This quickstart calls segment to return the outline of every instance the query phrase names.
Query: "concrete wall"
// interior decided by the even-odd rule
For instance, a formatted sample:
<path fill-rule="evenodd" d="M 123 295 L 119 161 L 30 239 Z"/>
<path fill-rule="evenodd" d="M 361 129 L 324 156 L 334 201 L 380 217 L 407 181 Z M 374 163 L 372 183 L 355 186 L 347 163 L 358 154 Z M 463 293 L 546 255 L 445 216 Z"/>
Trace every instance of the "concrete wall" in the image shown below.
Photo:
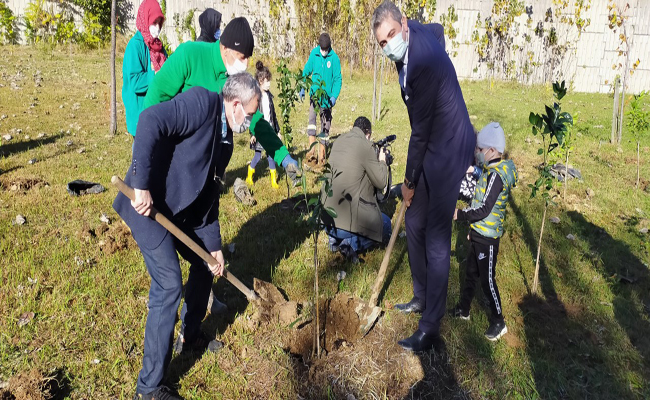
<path fill-rule="evenodd" d="M 567 50 L 560 57 L 551 55 L 542 38 L 535 36 L 533 30 L 539 21 L 543 21 L 547 9 L 553 7 L 553 0 L 524 0 L 525 6 L 532 6 L 532 27 L 527 26 L 528 15 L 524 13 L 515 20 L 518 25 L 517 31 L 513 36 L 513 44 L 502 57 L 509 61 L 514 61 L 514 71 L 508 78 L 527 83 L 541 83 L 563 78 L 571 83 L 574 90 L 586 92 L 608 92 L 612 90 L 611 84 L 622 69 L 611 66 L 625 63 L 625 56 L 619 56 L 619 32 L 614 32 L 608 28 L 608 0 L 591 0 L 591 7 L 583 17 L 591 19 L 591 23 L 579 37 L 575 28 L 558 22 L 559 16 L 554 15 L 554 23 L 544 22 L 544 28 L 556 27 L 559 44 L 567 45 Z M 232 0 L 225 2 L 210 0 L 167 0 L 167 21 L 163 30 L 173 47 L 179 45 L 173 19 L 175 13 L 186 14 L 188 9 L 196 8 L 194 25 L 199 33 L 198 16 L 205 8 L 211 7 L 223 13 L 223 25 L 236 16 L 244 16 L 248 18 L 256 34 L 256 46 L 275 55 L 289 56 L 294 50 L 294 32 L 298 31 L 298 22 L 292 0 L 286 0 L 287 12 L 277 20 L 272 20 L 269 14 L 269 2 L 262 0 Z M 433 20 L 439 23 L 441 14 L 447 13 L 449 7 L 454 5 L 458 20 L 453 26 L 458 30 L 457 45 L 454 49 L 448 41 L 447 50 L 458 53 L 451 56 L 460 79 L 484 79 L 491 76 L 503 80 L 503 74 L 494 74 L 485 63 L 480 63 L 471 39 L 479 13 L 482 20 L 491 15 L 493 0 L 437 0 L 437 9 Z M 640 63 L 634 74 L 628 77 L 628 90 L 634 93 L 650 89 L 650 0 L 614 0 L 622 4 L 628 2 L 631 7 L 628 11 L 627 36 L 631 38 L 630 65 L 638 59 Z M 29 0 L 8 0 L 6 4 L 21 17 Z M 135 29 L 135 15 L 141 0 L 134 0 L 127 24 L 131 30 Z M 523 72 L 523 66 L 526 61 L 538 63 L 529 75 Z M 524 40 L 524 33 L 532 36 L 530 41 Z M 284 30 L 288 23 L 291 27 L 291 31 Z M 191 39 L 186 35 L 183 40 Z M 569 9 L 573 9 L 573 0 Z"/>

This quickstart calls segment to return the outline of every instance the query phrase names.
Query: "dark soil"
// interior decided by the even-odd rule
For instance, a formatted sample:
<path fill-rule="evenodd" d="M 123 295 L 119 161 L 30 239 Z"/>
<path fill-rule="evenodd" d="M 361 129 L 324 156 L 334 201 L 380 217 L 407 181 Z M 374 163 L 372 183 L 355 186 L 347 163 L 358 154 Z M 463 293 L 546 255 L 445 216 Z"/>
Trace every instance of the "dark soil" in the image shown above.
<path fill-rule="evenodd" d="M 8 389 L 3 392 L 0 392 L 0 399 L 33 400 L 46 400 L 51 398 L 49 391 L 47 389 L 48 378 L 45 378 L 37 369 L 33 369 L 28 372 L 21 372 L 11 378 L 8 383 Z"/>
<path fill-rule="evenodd" d="M 5 190 L 19 192 L 25 192 L 31 189 L 36 188 L 44 187 L 50 185 L 42 179 L 35 177 L 17 177 L 19 178 L 7 179 L 0 179 L 0 187 Z"/>
<path fill-rule="evenodd" d="M 103 224 L 94 232 L 98 236 L 103 235 L 103 238 L 100 242 L 100 246 L 103 253 L 111 255 L 116 252 L 136 247 L 137 245 L 129 229 L 126 225 L 119 223 L 121 224 L 115 224 L 109 227 Z"/>

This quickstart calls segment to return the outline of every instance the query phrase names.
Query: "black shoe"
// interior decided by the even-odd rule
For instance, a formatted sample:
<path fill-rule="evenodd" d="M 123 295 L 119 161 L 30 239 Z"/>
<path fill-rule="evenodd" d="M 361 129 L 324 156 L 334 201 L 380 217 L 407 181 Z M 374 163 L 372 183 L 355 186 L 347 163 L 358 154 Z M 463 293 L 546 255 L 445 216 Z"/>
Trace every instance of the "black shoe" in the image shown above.
<path fill-rule="evenodd" d="M 167 387 L 165 386 L 161 386 L 152 392 L 147 394 L 136 393 L 133 400 L 184 400 L 179 395 Z"/>
<path fill-rule="evenodd" d="M 201 353 L 206 351 L 206 350 L 212 353 L 216 353 L 223 348 L 223 342 L 210 338 L 202 332 L 198 336 L 198 337 L 191 341 L 186 341 L 184 336 L 181 332 L 173 347 L 174 353 L 178 355 L 184 352 L 196 352 Z"/>
<path fill-rule="evenodd" d="M 418 329 L 411 337 L 398 341 L 398 344 L 405 349 L 411 351 L 416 352 L 423 351 L 427 351 L 435 347 L 435 346 L 440 340 L 440 336 L 437 334 L 427 334 Z"/>
<path fill-rule="evenodd" d="M 353 250 L 351 246 L 350 246 L 346 244 L 339 247 L 339 252 L 349 261 L 354 264 L 358 264 L 359 262 L 358 254 Z"/>
<path fill-rule="evenodd" d="M 453 309 L 449 310 L 449 315 L 453 317 L 462 319 L 463 320 L 470 320 L 470 316 L 469 312 L 464 310 L 461 306 L 457 304 Z"/>
<path fill-rule="evenodd" d="M 412 313 L 422 313 L 425 307 L 423 302 L 414 296 L 411 301 L 407 303 L 397 304 L 393 307 L 399 311 L 407 314 Z"/>
<path fill-rule="evenodd" d="M 500 338 L 507 333 L 507 327 L 504 320 L 502 319 L 495 319 L 485 333 L 486 338 L 491 341 L 496 341 Z"/>

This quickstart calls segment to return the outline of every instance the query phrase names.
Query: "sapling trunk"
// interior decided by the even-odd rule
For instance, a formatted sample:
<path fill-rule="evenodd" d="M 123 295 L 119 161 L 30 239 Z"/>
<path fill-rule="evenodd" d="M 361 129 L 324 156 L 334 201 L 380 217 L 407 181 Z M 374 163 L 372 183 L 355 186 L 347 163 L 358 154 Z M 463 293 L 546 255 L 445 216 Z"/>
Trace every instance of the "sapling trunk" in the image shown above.
<path fill-rule="evenodd" d="M 379 94 L 377 108 L 377 112 L 376 119 L 379 120 L 381 116 L 382 102 L 382 93 L 383 81 L 382 76 L 383 78 L 384 64 L 384 58 L 380 56 L 381 58 L 381 65 L 379 77 Z"/>
<path fill-rule="evenodd" d="M 619 101 L 620 95 L 619 91 L 620 83 L 620 79 L 618 76 L 615 81 L 614 97 L 613 104 L 613 110 L 612 129 L 610 141 L 613 144 L 617 143 L 618 128 L 620 117 L 618 114 L 619 110 Z"/>
<path fill-rule="evenodd" d="M 110 126 L 109 130 L 111 135 L 115 135 L 117 128 L 116 103 L 116 68 L 115 64 L 116 54 L 116 4 L 117 0 L 112 0 L 111 5 L 111 55 L 110 59 L 111 67 L 111 82 L 110 115 Z"/>
<path fill-rule="evenodd" d="M 641 160 L 639 157 L 639 143 L 637 140 L 636 145 L 636 189 L 639 190 L 639 170 L 641 162 Z"/>
<path fill-rule="evenodd" d="M 623 114 L 625 102 L 625 97 L 627 78 L 629 63 L 629 58 L 630 48 L 628 44 L 626 55 L 626 59 L 623 74 L 622 94 L 620 102 L 620 109 L 619 118 L 620 118 L 618 134 L 618 143 L 620 144 L 622 141 L 622 132 L 623 120 L 624 116 Z M 625 27 L 624 28 L 624 34 L 626 34 Z"/>
<path fill-rule="evenodd" d="M 373 91 L 372 112 L 372 119 L 373 123 L 375 121 L 376 111 L 377 89 L 377 58 L 375 49 L 373 46 L 373 64 L 374 68 L 373 79 Z"/>
<path fill-rule="evenodd" d="M 565 171 L 564 191 L 563 198 L 566 202 L 566 195 L 569 178 L 568 172 L 569 154 L 569 150 L 568 147 L 566 153 Z"/>
<path fill-rule="evenodd" d="M 536 263 L 535 272 L 534 276 L 533 289 L 532 288 L 533 293 L 537 293 L 538 282 L 539 278 L 540 261 L 541 251 L 541 247 L 543 236 L 547 209 L 549 204 L 545 203 L 541 229 L 540 234 L 537 251 Z"/>
<path fill-rule="evenodd" d="M 315 279 L 314 283 L 315 297 L 316 322 L 315 327 L 315 339 L 314 343 L 316 347 L 315 353 L 317 357 L 320 357 L 320 341 L 319 306 L 319 296 L 318 273 L 318 255 L 317 251 L 318 241 L 318 229 L 313 233 L 314 247 L 314 263 Z"/>

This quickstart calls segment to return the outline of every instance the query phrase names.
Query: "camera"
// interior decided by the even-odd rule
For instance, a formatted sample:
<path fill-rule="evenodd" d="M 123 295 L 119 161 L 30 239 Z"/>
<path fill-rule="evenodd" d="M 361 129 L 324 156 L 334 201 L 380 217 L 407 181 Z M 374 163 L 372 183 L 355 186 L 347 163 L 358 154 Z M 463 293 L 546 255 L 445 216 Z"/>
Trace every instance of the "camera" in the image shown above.
<path fill-rule="evenodd" d="M 390 135 L 382 139 L 373 143 L 376 153 L 377 157 L 379 157 L 380 152 L 384 150 L 385 156 L 385 161 L 388 167 L 388 180 L 387 185 L 383 190 L 376 193 L 377 200 L 381 203 L 385 202 L 388 198 L 390 193 L 390 189 L 392 185 L 392 173 L 390 167 L 393 161 L 393 157 L 390 151 L 390 147 L 392 142 L 396 140 L 396 135 Z"/>
<path fill-rule="evenodd" d="M 384 151 L 386 155 L 386 163 L 389 167 L 393 161 L 393 157 L 390 151 L 390 147 L 392 142 L 396 140 L 396 135 L 390 135 L 382 139 L 373 143 L 376 151 L 377 157 L 379 157 L 380 151 Z"/>

